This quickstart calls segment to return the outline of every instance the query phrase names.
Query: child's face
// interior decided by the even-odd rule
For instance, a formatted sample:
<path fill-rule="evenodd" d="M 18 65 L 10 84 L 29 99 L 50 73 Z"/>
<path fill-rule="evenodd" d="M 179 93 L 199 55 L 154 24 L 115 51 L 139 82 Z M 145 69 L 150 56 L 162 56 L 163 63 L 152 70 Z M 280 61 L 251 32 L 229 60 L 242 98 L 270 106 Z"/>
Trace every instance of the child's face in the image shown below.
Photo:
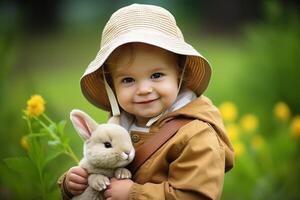
<path fill-rule="evenodd" d="M 145 126 L 149 119 L 160 114 L 172 105 L 176 99 L 178 91 L 178 76 L 179 78 L 176 55 L 156 47 L 144 44 L 134 44 L 131 50 L 124 50 L 119 54 L 115 65 L 109 67 L 111 74 L 117 98 L 120 106 L 127 112 L 134 115 L 139 126 Z"/>

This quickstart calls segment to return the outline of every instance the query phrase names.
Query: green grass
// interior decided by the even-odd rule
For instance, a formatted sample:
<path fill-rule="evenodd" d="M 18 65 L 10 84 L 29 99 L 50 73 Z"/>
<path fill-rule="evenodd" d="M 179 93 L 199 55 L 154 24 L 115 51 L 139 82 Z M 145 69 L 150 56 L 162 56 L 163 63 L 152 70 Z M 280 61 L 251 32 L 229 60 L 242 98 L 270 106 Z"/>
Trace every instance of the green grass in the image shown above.
<path fill-rule="evenodd" d="M 90 104 L 83 96 L 80 90 L 79 80 L 89 62 L 94 58 L 100 45 L 100 31 L 93 28 L 89 30 L 68 29 L 61 32 L 41 36 L 35 35 L 22 36 L 16 39 L 14 59 L 9 72 L 5 77 L 3 88 L 1 118 L 2 127 L 0 144 L 1 148 L 0 158 L 23 155 L 25 154 L 19 143 L 21 136 L 27 133 L 26 124 L 22 117 L 22 110 L 26 108 L 26 102 L 32 94 L 40 94 L 46 99 L 46 113 L 53 119 L 58 121 L 62 119 L 67 119 L 66 132 L 69 136 L 76 154 L 81 158 L 82 152 L 82 142 L 69 121 L 69 112 L 75 108 L 84 110 L 99 122 L 105 122 L 107 118 L 107 113 Z M 211 81 L 205 94 L 211 98 L 216 105 L 226 101 L 233 101 L 239 109 L 239 116 L 245 113 L 252 113 L 257 114 L 261 121 L 260 134 L 273 138 L 274 132 L 272 110 L 275 101 L 280 101 L 278 87 L 281 82 L 273 77 L 283 68 L 276 71 L 275 65 L 282 66 L 278 62 L 289 58 L 289 52 L 278 54 L 278 48 L 275 52 L 279 61 L 272 62 L 274 58 L 269 44 L 265 41 L 269 37 L 259 34 L 264 32 L 262 30 L 253 36 L 257 38 L 242 37 L 236 38 L 209 37 L 202 35 L 192 38 L 190 43 L 210 61 L 213 69 Z M 241 159 L 235 169 L 227 175 L 225 182 L 224 199 L 234 199 L 232 192 L 236 185 L 240 184 L 239 196 L 244 196 L 246 200 L 254 196 L 262 196 L 269 193 L 276 187 L 272 184 L 268 185 L 268 181 L 272 181 L 275 177 L 263 176 L 264 171 L 258 171 L 261 163 L 248 157 Z M 9 178 L 2 163 L 0 163 L 1 174 L 0 186 L 13 185 L 17 179 L 12 179 L 6 183 Z M 72 163 L 63 157 L 58 158 L 62 165 L 57 171 L 64 172 Z M 246 183 L 236 183 L 237 177 L 243 177 Z M 253 188 L 260 188 L 261 194 L 256 194 Z M 288 66 L 294 66 L 295 55 Z M 267 191 L 263 191 L 263 187 L 270 187 Z M 276 178 L 277 182 L 281 182 L 281 177 Z M 285 146 L 284 143 L 275 153 Z M 285 154 L 280 157 L 286 158 Z M 280 58 L 280 54 L 285 57 Z"/>

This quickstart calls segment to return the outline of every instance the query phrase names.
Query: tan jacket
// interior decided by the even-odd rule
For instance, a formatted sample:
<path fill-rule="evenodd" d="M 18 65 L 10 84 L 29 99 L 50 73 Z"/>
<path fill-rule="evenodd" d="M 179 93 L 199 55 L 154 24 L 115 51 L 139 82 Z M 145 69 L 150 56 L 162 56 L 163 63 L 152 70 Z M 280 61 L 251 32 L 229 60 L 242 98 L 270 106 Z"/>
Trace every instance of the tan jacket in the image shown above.
<path fill-rule="evenodd" d="M 202 96 L 177 111 L 168 114 L 155 123 L 150 129 L 150 134 L 134 132 L 130 134 L 136 147 L 145 142 L 151 135 L 155 134 L 164 123 L 172 118 L 179 117 L 187 117 L 196 119 L 180 128 L 176 135 L 174 136 L 140 167 L 133 177 L 135 183 L 131 189 L 129 199 L 134 200 L 155 199 L 159 200 L 168 199 L 192 200 L 207 199 L 220 199 L 222 191 L 225 172 L 232 168 L 234 160 L 233 148 L 228 138 L 219 112 L 207 97 Z"/>
<path fill-rule="evenodd" d="M 178 132 L 140 167 L 133 177 L 134 184 L 130 191 L 129 199 L 132 200 L 172 200 L 185 200 L 220 199 L 222 191 L 225 172 L 232 168 L 234 160 L 233 148 L 228 138 L 219 112 L 207 97 L 201 96 L 177 111 L 168 114 L 151 126 L 149 134 L 134 132 L 130 133 L 133 142 L 136 147 L 144 143 L 147 139 L 157 132 L 164 123 L 172 118 L 181 117 L 187 117 L 196 119 L 180 128 Z M 63 184 L 64 176 L 62 176 L 59 182 L 62 190 L 64 199 L 69 199 Z"/>

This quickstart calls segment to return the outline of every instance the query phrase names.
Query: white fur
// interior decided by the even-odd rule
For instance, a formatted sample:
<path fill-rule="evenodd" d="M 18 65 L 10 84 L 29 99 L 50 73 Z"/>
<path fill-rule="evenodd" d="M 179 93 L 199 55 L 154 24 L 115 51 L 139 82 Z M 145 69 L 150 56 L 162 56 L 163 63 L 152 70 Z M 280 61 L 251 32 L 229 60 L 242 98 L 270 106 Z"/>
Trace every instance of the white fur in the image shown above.
<path fill-rule="evenodd" d="M 115 123 L 120 120 L 117 118 L 110 119 L 107 124 L 98 124 L 88 115 L 82 111 L 78 110 L 71 110 L 70 117 L 74 127 L 80 136 L 85 140 L 84 145 L 84 156 L 79 165 L 87 170 L 89 174 L 88 181 L 89 186 L 82 194 L 74 197 L 73 199 L 79 200 L 96 199 L 104 199 L 101 191 L 105 189 L 110 183 L 110 178 L 115 177 L 119 179 L 131 178 L 131 172 L 124 167 L 127 165 L 133 160 L 135 152 L 131 140 L 129 133 L 121 126 Z"/>

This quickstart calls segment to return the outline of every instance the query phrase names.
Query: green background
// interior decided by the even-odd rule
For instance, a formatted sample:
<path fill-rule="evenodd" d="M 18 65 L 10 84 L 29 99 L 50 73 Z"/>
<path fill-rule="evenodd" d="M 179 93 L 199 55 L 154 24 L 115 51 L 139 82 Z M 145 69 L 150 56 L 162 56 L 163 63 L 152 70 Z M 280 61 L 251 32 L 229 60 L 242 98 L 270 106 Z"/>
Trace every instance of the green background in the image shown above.
<path fill-rule="evenodd" d="M 217 106 L 226 101 L 232 101 L 238 108 L 240 116 L 246 113 L 254 113 L 259 119 L 259 132 L 265 139 L 269 150 L 260 154 L 249 152 L 236 159 L 236 167 L 225 176 L 225 185 L 222 199 L 298 199 L 300 161 L 299 156 L 299 138 L 289 139 L 288 134 L 288 122 L 281 124 L 275 120 L 272 112 L 276 102 L 283 101 L 291 108 L 292 117 L 300 114 L 300 78 L 300 47 L 299 4 L 292 1 L 261 1 L 257 2 L 231 1 L 227 3 L 220 1 L 177 1 L 136 1 L 142 3 L 151 3 L 165 7 L 174 14 L 187 42 L 191 44 L 209 60 L 213 69 L 211 82 L 205 94 L 210 97 Z M 34 188 L 35 179 L 20 178 L 23 176 L 6 167 L 3 158 L 26 155 L 26 151 L 20 146 L 20 138 L 28 133 L 26 123 L 22 118 L 22 112 L 26 107 L 26 101 L 34 94 L 41 94 L 46 99 L 46 114 L 56 121 L 67 119 L 66 133 L 76 154 L 81 158 L 82 148 L 82 141 L 71 126 L 68 113 L 75 108 L 84 110 L 99 122 L 105 122 L 107 114 L 88 103 L 81 94 L 79 80 L 89 62 L 93 59 L 99 49 L 102 29 L 111 14 L 117 9 L 125 5 L 129 5 L 132 1 L 65 1 L 46 2 L 51 15 L 38 13 L 39 6 L 29 2 L 23 3 L 4 1 L 0 4 L 0 76 L 0 159 L 0 196 L 6 199 L 35 199 L 32 194 L 37 192 Z M 75 162 L 62 155 L 49 164 L 47 171 L 55 180 Z M 58 188 L 53 187 L 48 199 L 59 198 Z M 242 141 L 247 145 L 249 138 Z M 25 166 L 24 173 L 30 173 Z"/>

